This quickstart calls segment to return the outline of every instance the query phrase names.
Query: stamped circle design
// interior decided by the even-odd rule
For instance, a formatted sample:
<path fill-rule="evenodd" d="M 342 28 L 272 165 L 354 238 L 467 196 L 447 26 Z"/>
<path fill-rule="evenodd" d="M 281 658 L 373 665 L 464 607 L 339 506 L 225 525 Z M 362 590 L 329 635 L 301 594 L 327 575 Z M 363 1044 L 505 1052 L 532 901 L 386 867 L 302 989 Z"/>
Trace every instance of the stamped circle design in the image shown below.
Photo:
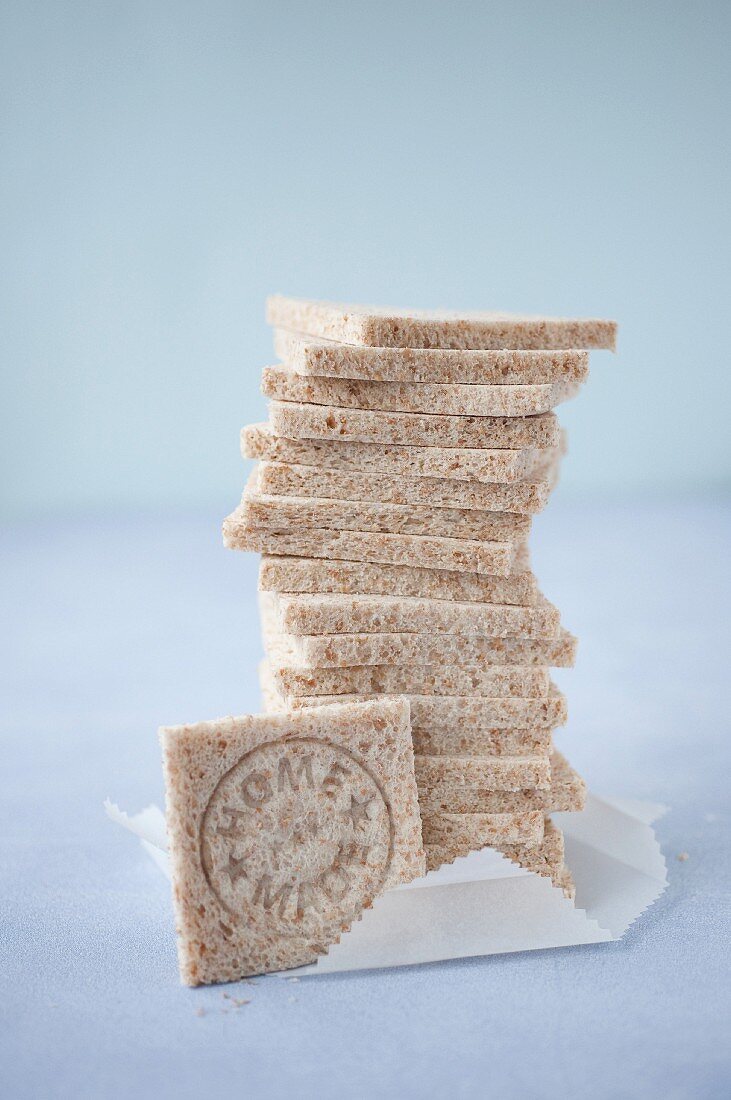
<path fill-rule="evenodd" d="M 201 864 L 209 885 L 223 907 L 233 917 L 264 932 L 280 935 L 316 935 L 328 927 L 336 928 L 352 922 L 383 888 L 393 854 L 393 820 L 390 806 L 378 778 L 347 749 L 315 738 L 294 738 L 264 743 L 242 757 L 219 781 L 203 815 L 200 834 Z"/>

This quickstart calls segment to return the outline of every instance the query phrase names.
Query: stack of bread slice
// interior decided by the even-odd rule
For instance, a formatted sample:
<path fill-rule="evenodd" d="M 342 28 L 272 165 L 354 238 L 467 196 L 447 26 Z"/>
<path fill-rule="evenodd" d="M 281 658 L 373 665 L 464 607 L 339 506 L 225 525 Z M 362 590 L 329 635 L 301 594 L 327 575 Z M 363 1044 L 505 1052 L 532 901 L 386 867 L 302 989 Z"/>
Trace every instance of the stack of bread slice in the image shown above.
<path fill-rule="evenodd" d="M 577 643 L 538 588 L 527 547 L 533 515 L 545 507 L 558 478 L 565 441 L 552 409 L 577 393 L 588 372 L 588 348 L 615 346 L 613 322 L 478 314 L 423 313 L 274 298 L 267 304 L 280 366 L 264 368 L 263 391 L 271 399 L 269 422 L 242 429 L 242 453 L 257 461 L 239 507 L 223 524 L 226 546 L 262 553 L 259 587 L 264 649 L 260 680 L 266 710 L 274 711 L 397 695 L 410 699 L 416 776 L 428 868 L 434 868 L 488 844 L 572 894 L 572 882 L 563 858 L 563 836 L 549 814 L 583 809 L 585 784 L 553 746 L 553 732 L 566 722 L 566 700 L 551 681 L 549 669 L 573 665 Z"/>

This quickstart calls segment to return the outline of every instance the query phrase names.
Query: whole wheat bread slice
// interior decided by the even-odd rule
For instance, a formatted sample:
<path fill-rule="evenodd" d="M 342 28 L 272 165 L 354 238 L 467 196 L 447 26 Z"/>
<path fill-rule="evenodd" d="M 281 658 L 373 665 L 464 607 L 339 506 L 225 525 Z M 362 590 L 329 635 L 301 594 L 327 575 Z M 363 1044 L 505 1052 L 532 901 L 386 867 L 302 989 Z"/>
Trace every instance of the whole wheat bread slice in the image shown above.
<path fill-rule="evenodd" d="M 382 473 L 397 477 L 422 477 L 488 483 L 512 482 L 521 479 L 545 480 L 550 478 L 565 440 L 559 446 L 540 450 L 533 448 L 462 448 L 431 446 L 407 446 L 400 443 L 379 443 L 332 439 L 289 438 L 276 432 L 267 422 L 243 427 L 241 434 L 242 456 L 249 459 L 262 459 L 338 471 L 363 471 L 367 473 Z"/>
<path fill-rule="evenodd" d="M 318 559 L 266 555 L 261 560 L 259 574 L 259 590 L 291 594 L 308 593 L 375 594 L 398 596 L 411 596 L 473 602 L 530 606 L 535 604 L 539 595 L 536 579 L 528 569 L 505 577 L 406 566 L 388 565 L 364 562 L 342 562 Z"/>
<path fill-rule="evenodd" d="M 262 619 L 265 648 L 272 662 L 305 669 L 318 668 L 334 668 L 358 665 L 410 664 L 521 665 L 542 665 L 550 667 L 574 667 L 578 640 L 567 630 L 562 628 L 556 638 L 536 640 L 432 633 L 364 633 L 309 635 L 280 634 L 272 623 Z"/>
<path fill-rule="evenodd" d="M 351 409 L 382 410 L 460 416 L 522 417 L 547 412 L 577 394 L 580 384 L 575 382 L 491 386 L 436 383 L 387 382 L 302 375 L 280 367 L 264 367 L 262 374 L 261 392 L 265 396 L 279 401 L 305 403 Z"/>
<path fill-rule="evenodd" d="M 408 632 L 473 635 L 481 634 L 489 637 L 556 638 L 560 629 L 559 611 L 543 597 L 534 607 L 472 603 L 412 597 L 371 595 L 313 594 L 281 595 L 274 593 L 259 593 L 260 606 L 273 628 L 286 634 L 308 635 L 313 634 Z"/>
<path fill-rule="evenodd" d="M 540 812 L 521 814 L 449 814 L 435 815 L 422 819 L 422 827 L 425 849 L 438 845 L 456 853 L 452 858 L 486 846 L 517 845 L 538 846 L 543 839 L 544 819 Z"/>
<path fill-rule="evenodd" d="M 560 430 L 555 415 L 549 412 L 533 416 L 513 417 L 464 416 L 366 410 L 271 400 L 269 406 L 270 423 L 275 433 L 290 438 L 349 440 L 360 442 L 435 447 L 492 449 L 553 448 L 560 443 Z"/>
<path fill-rule="evenodd" d="M 411 709 L 412 730 L 425 730 L 434 734 L 450 731 L 457 725 L 466 725 L 475 729 L 541 727 L 553 729 L 565 723 L 567 716 L 565 697 L 553 685 L 545 698 L 530 698 L 422 695 L 410 692 L 388 695 L 367 693 L 340 695 L 297 696 L 286 700 L 279 694 L 273 681 L 268 663 L 264 661 L 260 666 L 260 682 L 265 709 L 274 712 L 351 702 L 368 701 L 373 698 L 408 698 Z"/>
<path fill-rule="evenodd" d="M 479 541 L 508 541 L 526 538 L 530 531 L 531 517 L 509 512 L 490 512 L 473 509 L 433 508 L 427 505 L 400 505 L 355 499 L 347 500 L 310 497 L 290 497 L 270 495 L 260 491 L 258 466 L 250 476 L 240 506 L 245 526 L 287 532 L 293 529 L 324 528 L 330 530 L 374 531 L 380 533 L 421 535 Z"/>
<path fill-rule="evenodd" d="M 616 322 L 591 318 L 573 319 L 494 312 L 461 312 L 440 310 L 431 311 L 307 300 L 275 295 L 267 299 L 267 321 L 274 327 L 349 344 L 384 347 L 482 349 L 568 349 L 615 348 Z"/>
<path fill-rule="evenodd" d="M 275 688 L 284 699 L 301 696 L 384 693 L 389 694 L 404 694 L 501 697 L 538 698 L 547 696 L 550 682 L 548 670 L 537 666 L 513 667 L 493 666 L 466 668 L 462 666 L 362 666 L 339 669 L 302 670 L 274 665 L 270 661 L 270 668 Z"/>
<path fill-rule="evenodd" d="M 422 567 L 507 576 L 513 572 L 516 555 L 520 550 L 520 544 L 510 541 L 494 541 L 486 542 L 468 539 L 363 531 L 316 529 L 301 529 L 295 532 L 274 531 L 249 526 L 245 509 L 239 506 L 223 523 L 223 541 L 226 548 L 274 555 L 295 556 L 401 565 L 418 562 Z"/>
<path fill-rule="evenodd" d="M 566 381 L 583 382 L 588 374 L 588 355 L 586 351 L 464 350 L 366 347 L 333 342 L 305 336 L 277 328 L 274 333 L 275 354 L 293 370 L 301 375 L 416 383 L 443 383 L 489 385 L 547 384 Z"/>
<path fill-rule="evenodd" d="M 435 780 L 433 776 L 420 776 L 419 799 L 423 813 L 442 812 L 464 813 L 483 812 L 526 812 L 536 810 L 548 812 L 578 812 L 584 809 L 586 801 L 586 784 L 560 753 L 553 750 L 550 754 L 550 789 L 525 788 L 514 791 L 497 791 L 488 785 L 470 784 L 471 775 L 467 773 L 467 781 L 454 782 L 452 776 Z M 415 751 L 419 759 L 423 758 L 421 742 L 414 736 Z M 452 767 L 459 773 L 460 765 L 453 762 Z M 514 755 L 530 755 L 517 751 Z M 491 755 L 486 746 L 484 755 Z M 535 754 L 542 754 L 539 746 Z"/>
<path fill-rule="evenodd" d="M 337 471 L 308 466 L 263 461 L 258 464 L 258 491 L 264 494 L 291 497 L 310 497 L 379 502 L 399 505 L 455 509 L 472 509 L 491 512 L 508 512 L 531 515 L 543 510 L 557 479 L 557 469 L 552 477 L 541 480 L 522 480 L 509 483 L 486 483 L 457 481 L 444 478 L 409 477 L 359 471 Z"/>

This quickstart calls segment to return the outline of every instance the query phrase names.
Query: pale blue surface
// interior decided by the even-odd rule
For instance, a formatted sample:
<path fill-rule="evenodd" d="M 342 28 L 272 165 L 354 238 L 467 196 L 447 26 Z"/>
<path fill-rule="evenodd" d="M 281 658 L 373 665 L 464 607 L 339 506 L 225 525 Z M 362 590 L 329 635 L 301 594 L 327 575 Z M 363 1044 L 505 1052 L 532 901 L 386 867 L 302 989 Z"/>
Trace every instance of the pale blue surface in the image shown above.
<path fill-rule="evenodd" d="M 108 793 L 132 810 L 162 796 L 156 726 L 256 708 L 255 663 L 259 650 L 254 604 L 255 558 L 222 551 L 216 515 L 137 521 L 31 524 L 4 533 L 2 576 L 6 613 L 0 662 L 3 684 L 2 921 L 0 1091 L 9 1098 L 326 1097 L 559 1097 L 721 1097 L 729 1094 L 729 927 L 728 508 L 711 502 L 579 508 L 559 495 L 536 525 L 536 566 L 546 589 L 583 640 L 577 669 L 559 676 L 569 695 L 571 720 L 559 743 L 597 791 L 665 801 L 673 808 L 658 830 L 671 869 L 669 891 L 618 944 L 288 983 L 275 977 L 228 988 L 251 1004 L 230 1010 L 220 988 L 191 991 L 178 986 L 168 885 L 131 838 L 106 820 L 100 804 Z"/>
<path fill-rule="evenodd" d="M 236 444 L 241 424 L 264 416 L 258 375 L 273 354 L 262 306 L 269 292 L 421 307 L 481 308 L 616 317 L 621 324 L 619 356 L 598 355 L 590 387 L 566 412 L 575 462 L 565 471 L 566 486 L 578 492 L 712 488 L 731 483 L 728 345 L 728 171 L 731 5 L 725 0 L 519 0 L 123 0 L 5 0 L 0 7 L 0 131 L 3 143 L 0 214 L 2 323 L 0 361 L 7 371 L 0 411 L 0 515 L 84 509 L 233 506 L 241 487 Z"/>

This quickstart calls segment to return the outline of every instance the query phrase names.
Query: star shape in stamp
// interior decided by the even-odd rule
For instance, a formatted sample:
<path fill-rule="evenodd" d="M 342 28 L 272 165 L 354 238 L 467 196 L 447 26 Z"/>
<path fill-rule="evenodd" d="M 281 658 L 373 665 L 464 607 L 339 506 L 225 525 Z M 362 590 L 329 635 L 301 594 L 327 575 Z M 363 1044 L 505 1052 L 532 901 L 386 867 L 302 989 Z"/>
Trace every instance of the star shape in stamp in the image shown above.
<path fill-rule="evenodd" d="M 370 796 L 360 803 L 352 793 L 350 794 L 351 804 L 349 808 L 344 811 L 345 817 L 349 817 L 355 830 L 358 826 L 362 821 L 369 821 L 368 812 L 368 808 L 374 797 Z"/>

